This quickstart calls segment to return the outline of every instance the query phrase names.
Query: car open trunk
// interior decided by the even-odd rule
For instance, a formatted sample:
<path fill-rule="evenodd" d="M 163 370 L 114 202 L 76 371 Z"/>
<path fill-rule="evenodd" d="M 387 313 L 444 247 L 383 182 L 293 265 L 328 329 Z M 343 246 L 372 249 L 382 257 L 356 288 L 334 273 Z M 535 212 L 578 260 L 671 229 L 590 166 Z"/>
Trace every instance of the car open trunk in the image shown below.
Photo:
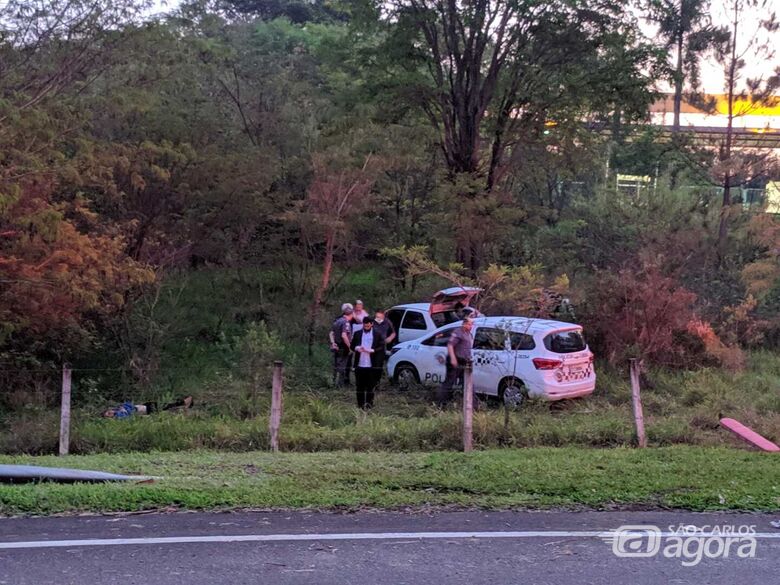
<path fill-rule="evenodd" d="M 458 286 L 441 290 L 434 294 L 431 300 L 429 312 L 430 311 L 431 317 L 444 314 L 449 314 L 458 318 L 462 318 L 464 309 L 468 308 L 472 302 L 483 289 L 472 287 Z"/>

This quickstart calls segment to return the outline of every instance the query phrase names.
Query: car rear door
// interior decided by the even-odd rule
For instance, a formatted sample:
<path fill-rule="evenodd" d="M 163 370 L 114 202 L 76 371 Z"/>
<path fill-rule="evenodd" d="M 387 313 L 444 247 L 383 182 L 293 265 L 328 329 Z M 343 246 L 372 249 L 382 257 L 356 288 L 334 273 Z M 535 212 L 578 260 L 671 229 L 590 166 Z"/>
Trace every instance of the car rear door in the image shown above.
<path fill-rule="evenodd" d="M 562 362 L 561 366 L 555 371 L 556 380 L 560 383 L 577 383 L 592 377 L 593 373 L 593 355 L 588 348 L 581 328 L 568 328 L 548 333 L 544 338 L 544 345 L 549 355 L 553 354 L 555 358 Z"/>
<path fill-rule="evenodd" d="M 404 315 L 398 330 L 399 334 L 399 341 L 408 341 L 416 339 L 424 335 L 428 329 L 428 325 L 424 313 L 415 309 L 407 309 Z"/>
<path fill-rule="evenodd" d="M 475 392 L 492 395 L 497 395 L 499 382 L 507 375 L 510 355 L 508 348 L 508 339 L 506 330 L 494 327 L 478 326 L 475 331 L 472 353 L 473 365 L 473 383 Z"/>

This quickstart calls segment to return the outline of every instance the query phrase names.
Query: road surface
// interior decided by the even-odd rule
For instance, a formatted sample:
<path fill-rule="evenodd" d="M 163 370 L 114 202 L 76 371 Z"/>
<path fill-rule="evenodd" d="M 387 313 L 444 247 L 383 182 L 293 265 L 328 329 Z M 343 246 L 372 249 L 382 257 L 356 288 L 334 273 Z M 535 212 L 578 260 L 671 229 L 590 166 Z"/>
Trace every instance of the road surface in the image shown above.
<path fill-rule="evenodd" d="M 322 584 L 389 585 L 418 584 L 477 585 L 481 584 L 630 585 L 733 583 L 763 585 L 780 583 L 780 530 L 771 524 L 780 514 L 700 514 L 680 512 L 438 512 L 424 513 L 361 512 L 357 513 L 267 512 L 148 514 L 117 516 L 0 519 L 0 585 L 163 585 Z M 655 556 L 624 558 L 614 554 L 615 544 L 603 540 L 624 525 L 658 525 L 663 545 Z M 737 540 L 724 557 L 725 549 L 715 538 L 707 554 L 696 555 L 709 540 L 728 531 L 723 527 L 752 527 L 755 542 L 752 556 L 747 540 Z M 667 557 L 663 552 L 680 525 L 693 525 L 703 530 L 689 539 L 687 552 Z M 642 543 L 640 554 L 653 548 L 649 541 Z M 740 557 L 737 545 L 747 544 Z"/>

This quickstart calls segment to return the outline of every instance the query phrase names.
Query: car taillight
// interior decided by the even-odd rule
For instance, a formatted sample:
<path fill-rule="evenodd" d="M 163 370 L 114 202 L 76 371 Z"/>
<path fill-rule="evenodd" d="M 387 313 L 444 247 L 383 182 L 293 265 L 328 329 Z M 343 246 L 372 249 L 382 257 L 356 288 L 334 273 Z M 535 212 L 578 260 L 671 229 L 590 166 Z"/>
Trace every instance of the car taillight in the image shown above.
<path fill-rule="evenodd" d="M 532 361 L 534 365 L 537 370 L 552 370 L 556 369 L 562 365 L 562 360 L 539 358 L 534 358 Z"/>

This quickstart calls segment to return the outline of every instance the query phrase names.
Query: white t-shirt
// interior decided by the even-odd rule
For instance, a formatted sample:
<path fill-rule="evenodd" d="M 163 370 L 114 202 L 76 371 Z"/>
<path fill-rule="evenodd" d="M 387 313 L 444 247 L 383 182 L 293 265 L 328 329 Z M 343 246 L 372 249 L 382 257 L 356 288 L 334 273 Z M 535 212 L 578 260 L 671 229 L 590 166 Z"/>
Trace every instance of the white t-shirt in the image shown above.
<path fill-rule="evenodd" d="M 362 337 L 361 347 L 371 351 L 373 343 L 373 331 L 365 331 L 364 329 Z M 371 361 L 371 355 L 370 351 L 360 352 L 358 367 L 363 368 L 369 368 L 372 366 Z"/>

